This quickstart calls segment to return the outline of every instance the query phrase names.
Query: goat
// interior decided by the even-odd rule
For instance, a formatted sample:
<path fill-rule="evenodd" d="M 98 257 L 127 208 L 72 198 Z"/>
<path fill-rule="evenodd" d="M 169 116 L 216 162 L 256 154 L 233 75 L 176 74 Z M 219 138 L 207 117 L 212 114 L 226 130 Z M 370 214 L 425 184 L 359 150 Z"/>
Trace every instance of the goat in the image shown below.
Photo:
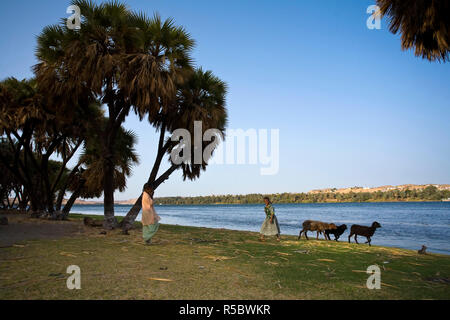
<path fill-rule="evenodd" d="M 350 243 L 350 238 L 354 235 L 355 242 L 358 244 L 357 237 L 358 235 L 363 236 L 365 236 L 367 239 L 366 243 L 368 243 L 370 247 L 371 245 L 371 237 L 375 232 L 377 228 L 381 228 L 381 225 L 377 222 L 376 221 L 372 223 L 371 227 L 364 226 L 358 225 L 352 225 L 351 227 L 350 234 L 348 238 L 348 242 Z"/>
<path fill-rule="evenodd" d="M 310 220 L 306 220 L 302 223 L 303 228 L 300 232 L 297 240 L 300 240 L 301 236 L 303 232 L 307 240 L 309 240 L 308 236 L 307 235 L 307 231 L 317 231 L 317 235 L 316 239 L 318 239 L 319 235 L 319 233 L 324 233 L 325 235 L 325 230 L 329 229 L 333 230 L 336 229 L 336 225 L 332 223 L 331 224 L 319 221 Z M 327 239 L 326 235 L 324 239 Z"/>
<path fill-rule="evenodd" d="M 419 254 L 426 254 L 426 249 L 428 248 L 424 245 L 421 246 L 423 247 L 419 250 L 418 251 Z"/>
<path fill-rule="evenodd" d="M 326 229 L 325 232 L 325 236 L 329 239 L 327 240 L 331 240 L 329 235 L 332 234 L 333 234 L 335 238 L 335 239 L 333 240 L 338 241 L 339 237 L 344 233 L 347 228 L 348 227 L 344 224 L 342 225 L 336 227 L 338 228 L 334 229 Z"/>

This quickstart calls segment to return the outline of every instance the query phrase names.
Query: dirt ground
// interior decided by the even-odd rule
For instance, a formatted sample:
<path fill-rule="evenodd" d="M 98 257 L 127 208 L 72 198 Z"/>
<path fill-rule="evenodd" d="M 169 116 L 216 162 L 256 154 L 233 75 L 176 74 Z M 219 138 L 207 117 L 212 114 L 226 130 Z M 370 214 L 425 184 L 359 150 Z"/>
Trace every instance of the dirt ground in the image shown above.
<path fill-rule="evenodd" d="M 20 244 L 28 240 L 54 239 L 58 239 L 66 237 L 71 237 L 83 234 L 85 232 L 83 224 L 77 221 L 47 221 L 43 219 L 30 219 L 26 214 L 15 214 L 1 213 L 0 217 L 8 217 L 8 225 L 0 225 L 0 248 L 9 247 L 15 244 Z"/>

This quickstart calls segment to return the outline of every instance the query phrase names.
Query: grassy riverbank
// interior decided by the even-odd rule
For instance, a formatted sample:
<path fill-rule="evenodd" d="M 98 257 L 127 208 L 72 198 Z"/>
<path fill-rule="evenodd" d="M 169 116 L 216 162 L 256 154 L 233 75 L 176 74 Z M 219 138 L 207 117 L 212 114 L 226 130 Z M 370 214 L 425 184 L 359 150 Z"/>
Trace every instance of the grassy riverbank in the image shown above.
<path fill-rule="evenodd" d="M 257 233 L 248 232 L 166 225 L 162 225 L 151 246 L 143 246 L 140 229 L 131 230 L 129 237 L 115 230 L 102 236 L 99 229 L 82 227 L 81 215 L 71 215 L 71 225 L 79 227 L 79 231 L 63 238 L 19 241 L 10 246 L 0 248 L 0 299 L 264 299 L 450 299 L 450 256 L 434 254 L 420 255 L 410 250 L 312 240 L 296 241 L 294 236 L 284 236 L 281 244 L 270 238 L 265 244 L 257 241 Z M 66 268 L 70 265 L 78 265 L 81 269 L 81 290 L 68 290 L 66 286 Z M 374 264 L 381 267 L 381 290 L 366 289 L 367 267 Z M 37 224 L 52 226 L 55 222 L 39 221 Z M 60 225 L 68 222 L 56 222 Z"/>

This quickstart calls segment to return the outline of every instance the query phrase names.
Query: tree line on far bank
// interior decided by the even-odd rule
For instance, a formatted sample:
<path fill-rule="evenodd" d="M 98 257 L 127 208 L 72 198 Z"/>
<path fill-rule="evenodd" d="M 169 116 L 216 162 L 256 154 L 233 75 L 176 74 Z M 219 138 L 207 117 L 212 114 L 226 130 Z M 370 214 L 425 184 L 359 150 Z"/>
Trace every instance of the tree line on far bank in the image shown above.
<path fill-rule="evenodd" d="M 343 193 L 291 193 L 263 194 L 231 195 L 220 195 L 189 197 L 159 197 L 154 199 L 157 204 L 170 205 L 191 205 L 214 204 L 252 204 L 263 203 L 263 197 L 267 196 L 275 203 L 328 203 L 351 202 L 374 202 L 413 201 L 439 201 L 450 198 L 450 190 L 439 190 L 434 186 L 429 186 L 421 190 L 396 190 L 353 193 L 355 192 Z"/>

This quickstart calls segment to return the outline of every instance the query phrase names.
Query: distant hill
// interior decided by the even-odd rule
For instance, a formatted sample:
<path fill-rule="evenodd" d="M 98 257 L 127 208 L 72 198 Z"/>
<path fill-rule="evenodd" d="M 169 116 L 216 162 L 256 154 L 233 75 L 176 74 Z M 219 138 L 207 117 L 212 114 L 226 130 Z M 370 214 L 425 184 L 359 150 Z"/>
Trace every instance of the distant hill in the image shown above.
<path fill-rule="evenodd" d="M 340 193 L 344 194 L 352 192 L 355 193 L 367 192 L 369 193 L 381 191 L 379 192 L 385 192 L 395 190 L 403 191 L 406 190 L 417 190 L 415 191 L 423 190 L 429 186 L 433 186 L 437 188 L 437 190 L 450 190 L 450 184 L 428 184 L 424 185 L 406 184 L 403 185 L 393 186 L 390 185 L 370 188 L 366 187 L 358 187 L 358 186 L 347 188 L 343 188 L 339 189 L 333 188 L 322 189 L 312 190 L 308 192 L 309 194 L 330 193 Z"/>

